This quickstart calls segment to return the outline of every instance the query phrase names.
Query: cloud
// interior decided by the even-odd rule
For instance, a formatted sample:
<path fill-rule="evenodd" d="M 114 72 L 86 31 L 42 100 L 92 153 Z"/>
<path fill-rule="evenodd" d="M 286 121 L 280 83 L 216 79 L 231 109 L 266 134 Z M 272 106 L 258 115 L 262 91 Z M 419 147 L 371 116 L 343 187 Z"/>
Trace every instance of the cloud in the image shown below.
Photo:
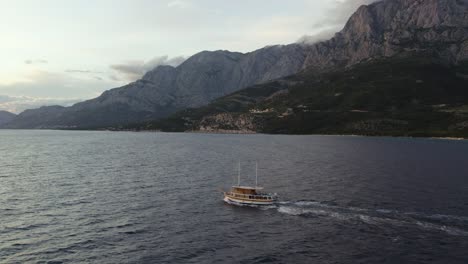
<path fill-rule="evenodd" d="M 345 24 L 350 17 L 360 6 L 365 5 L 369 5 L 380 0 L 340 0 L 342 1 L 337 1 L 335 5 L 329 11 L 325 19 L 320 22 L 322 25 L 329 26 L 341 26 Z"/>
<path fill-rule="evenodd" d="M 34 64 L 47 64 L 48 62 L 47 60 L 39 59 L 34 59 L 36 60 L 30 59 L 28 59 L 24 61 L 24 63 L 29 65 Z"/>
<path fill-rule="evenodd" d="M 322 41 L 327 40 L 334 36 L 335 33 L 341 30 L 351 16 L 361 5 L 368 5 L 381 0 L 336 0 L 335 4 L 329 9 L 325 12 L 324 16 L 320 21 L 313 24 L 312 27 L 314 30 L 313 34 L 304 35 L 296 42 L 304 44 L 313 44 Z"/>
<path fill-rule="evenodd" d="M 179 8 L 183 9 L 192 7 L 192 4 L 190 2 L 182 0 L 175 0 L 171 1 L 166 5 L 170 8 Z"/>
<path fill-rule="evenodd" d="M 74 103 L 99 96 L 105 90 L 123 85 L 127 82 L 140 78 L 146 72 L 160 65 L 166 65 L 177 66 L 183 62 L 186 58 L 180 56 L 171 58 L 167 56 L 159 56 L 147 61 L 131 61 L 126 63 L 111 65 L 115 73 L 106 72 L 84 69 L 68 69 L 63 72 L 52 72 L 41 70 L 34 70 L 23 76 L 20 81 L 6 84 L 0 84 L 0 110 L 4 110 L 16 113 L 22 112 L 26 109 L 30 109 L 48 105 L 57 105 L 68 106 Z M 31 64 L 37 62 L 31 61 Z"/>
<path fill-rule="evenodd" d="M 35 70 L 26 75 L 19 81 L 7 84 L 0 84 L 0 110 L 5 110 L 17 113 L 27 109 L 34 108 L 46 105 L 60 105 L 67 106 L 76 102 L 92 98 L 99 96 L 102 92 L 108 89 L 119 86 L 124 84 L 124 82 L 119 82 L 102 78 L 102 77 L 92 73 L 80 74 L 73 74 L 61 72 L 52 72 Z"/>
<path fill-rule="evenodd" d="M 119 82 L 123 80 L 119 78 L 115 75 L 109 75 L 108 78 L 113 81 Z"/>
<path fill-rule="evenodd" d="M 76 73 L 93 74 L 100 74 L 104 72 L 96 71 L 88 70 L 72 69 L 68 69 L 66 70 L 65 71 L 65 72 L 70 73 Z"/>
<path fill-rule="evenodd" d="M 50 105 L 55 105 L 70 106 L 78 102 L 82 101 L 82 99 L 59 98 L 45 97 L 16 96 L 0 95 L 0 110 L 3 110 L 14 113 L 19 113 L 27 109 L 31 109 L 36 108 L 43 106 Z"/>
<path fill-rule="evenodd" d="M 123 79 L 130 81 L 134 81 L 138 79 L 142 76 L 147 72 L 161 65 L 169 65 L 175 67 L 179 65 L 187 59 L 181 56 L 170 58 L 166 55 L 162 56 L 156 57 L 148 61 L 143 61 L 139 60 L 129 61 L 120 64 L 116 64 L 109 66 L 120 76 L 111 75 L 110 78 L 114 80 L 118 80 Z"/>
<path fill-rule="evenodd" d="M 69 69 L 64 71 L 66 72 L 66 73 L 82 75 L 88 75 L 89 77 L 99 81 L 104 81 L 104 79 L 101 75 L 105 73 L 101 71 L 88 70 L 74 69 Z M 113 78 L 110 78 L 111 81 L 121 81 Z"/>
<path fill-rule="evenodd" d="M 323 41 L 329 40 L 330 38 L 334 36 L 334 34 L 338 31 L 334 28 L 330 28 L 332 29 L 326 29 L 315 34 L 311 35 L 305 35 L 298 39 L 297 42 L 297 43 L 304 44 L 308 45 Z"/>

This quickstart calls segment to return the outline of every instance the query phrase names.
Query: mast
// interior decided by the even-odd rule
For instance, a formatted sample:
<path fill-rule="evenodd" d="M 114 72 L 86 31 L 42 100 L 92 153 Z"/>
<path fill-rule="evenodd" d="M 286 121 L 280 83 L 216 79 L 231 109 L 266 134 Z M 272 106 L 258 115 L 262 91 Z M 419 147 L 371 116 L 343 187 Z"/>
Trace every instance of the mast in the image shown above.
<path fill-rule="evenodd" d="M 257 187 L 258 183 L 258 163 L 256 160 L 256 176 L 255 187 Z"/>
<path fill-rule="evenodd" d="M 240 162 L 239 160 L 238 169 L 238 186 L 240 186 L 240 173 L 241 167 Z"/>

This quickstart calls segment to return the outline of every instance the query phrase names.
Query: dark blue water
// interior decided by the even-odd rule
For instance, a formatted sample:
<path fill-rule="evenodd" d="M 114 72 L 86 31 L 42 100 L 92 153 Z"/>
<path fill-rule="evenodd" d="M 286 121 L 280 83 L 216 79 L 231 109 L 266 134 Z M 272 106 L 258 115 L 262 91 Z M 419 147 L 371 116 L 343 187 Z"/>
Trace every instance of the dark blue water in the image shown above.
<path fill-rule="evenodd" d="M 304 136 L 238 135 L 42 131 L 5 131 L 0 131 L 0 263 L 468 263 L 468 142 L 428 139 Z M 262 208 L 239 207 L 223 204 L 218 188 L 228 187 L 236 181 L 238 160 L 243 161 L 243 184 L 254 182 L 255 161 L 259 161 L 259 182 L 269 190 L 279 193 L 281 201 L 277 206 Z"/>

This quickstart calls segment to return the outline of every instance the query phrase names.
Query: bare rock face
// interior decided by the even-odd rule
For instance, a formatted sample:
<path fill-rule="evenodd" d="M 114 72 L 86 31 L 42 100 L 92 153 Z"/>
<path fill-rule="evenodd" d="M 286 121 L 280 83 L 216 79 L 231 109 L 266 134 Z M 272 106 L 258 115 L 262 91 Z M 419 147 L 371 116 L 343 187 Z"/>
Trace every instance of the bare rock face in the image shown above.
<path fill-rule="evenodd" d="M 225 51 L 216 51 L 212 52 L 204 51 L 193 56 L 176 68 L 169 74 L 161 71 L 159 67 L 147 73 L 142 79 L 150 81 L 165 92 L 172 95 L 174 107 L 180 109 L 191 107 L 195 107 L 207 104 L 217 98 L 254 84 L 268 81 L 297 73 L 303 66 L 305 58 L 305 53 L 302 47 L 296 44 L 284 46 L 275 46 L 267 47 L 247 54 Z"/>
<path fill-rule="evenodd" d="M 214 115 L 205 117 L 196 125 L 195 130 L 203 132 L 230 133 L 255 133 L 258 128 L 254 116 L 246 114 L 242 114 L 238 115 L 230 113 L 222 113 Z"/>
<path fill-rule="evenodd" d="M 351 17 L 342 31 L 336 34 L 331 40 L 319 43 L 311 46 L 305 63 L 305 67 L 313 65 L 319 67 L 344 66 L 349 66 L 370 58 L 390 56 L 407 51 L 427 51 L 450 63 L 457 63 L 467 59 L 468 24 L 468 0 L 386 0 L 367 6 L 361 6 Z"/>
<path fill-rule="evenodd" d="M 158 119 L 185 108 L 202 106 L 215 99 L 252 85 L 291 75 L 310 67 L 323 68 L 342 66 L 350 66 L 369 59 L 392 56 L 409 51 L 427 52 L 436 57 L 455 64 L 468 59 L 468 0 L 385 0 L 366 6 L 362 6 L 352 15 L 342 31 L 336 34 L 332 39 L 312 45 L 298 44 L 266 47 L 249 53 L 243 53 L 224 51 L 204 51 L 194 55 L 177 67 L 160 66 L 148 72 L 139 81 L 107 91 L 97 98 L 79 103 L 71 107 L 56 109 L 45 118 L 43 111 L 35 110 L 18 116 L 8 126 L 17 128 L 52 127 L 60 126 L 69 127 L 96 127 Z"/>

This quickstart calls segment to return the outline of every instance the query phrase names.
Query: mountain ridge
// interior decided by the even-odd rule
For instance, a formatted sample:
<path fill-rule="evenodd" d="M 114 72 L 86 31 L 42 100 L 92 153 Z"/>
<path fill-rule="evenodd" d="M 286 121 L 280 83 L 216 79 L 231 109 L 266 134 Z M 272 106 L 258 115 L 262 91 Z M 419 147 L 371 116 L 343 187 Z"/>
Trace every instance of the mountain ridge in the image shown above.
<path fill-rule="evenodd" d="M 158 121 L 127 126 L 123 129 L 136 130 L 158 130 L 171 132 L 246 133 L 297 134 L 353 134 L 376 136 L 411 136 L 468 138 L 468 63 L 458 66 L 450 66 L 428 54 L 412 52 L 396 56 L 359 63 L 352 67 L 321 71 L 306 71 L 293 76 L 248 88 L 218 99 L 203 107 L 184 110 Z"/>
<path fill-rule="evenodd" d="M 38 110 L 34 125 L 27 122 L 22 113 L 5 127 L 20 128 L 84 128 L 115 125 L 159 119 L 186 108 L 203 106 L 215 99 L 247 87 L 298 73 L 308 68 L 321 69 L 340 67 L 350 67 L 363 61 L 392 56 L 409 51 L 421 51 L 430 52 L 448 64 L 457 64 L 468 59 L 468 0 L 385 0 L 361 7 L 350 18 L 342 30 L 329 40 L 307 45 L 296 43 L 285 45 L 270 46 L 247 53 L 224 51 L 203 51 L 194 55 L 177 67 L 160 66 L 146 73 L 141 79 L 127 85 L 109 90 L 98 97 L 58 111 L 52 114 L 54 118 L 44 117 L 42 112 Z"/>
<path fill-rule="evenodd" d="M 0 110 L 0 125 L 7 123 L 14 119 L 16 116 L 16 114 L 11 113 L 7 111 Z"/>

